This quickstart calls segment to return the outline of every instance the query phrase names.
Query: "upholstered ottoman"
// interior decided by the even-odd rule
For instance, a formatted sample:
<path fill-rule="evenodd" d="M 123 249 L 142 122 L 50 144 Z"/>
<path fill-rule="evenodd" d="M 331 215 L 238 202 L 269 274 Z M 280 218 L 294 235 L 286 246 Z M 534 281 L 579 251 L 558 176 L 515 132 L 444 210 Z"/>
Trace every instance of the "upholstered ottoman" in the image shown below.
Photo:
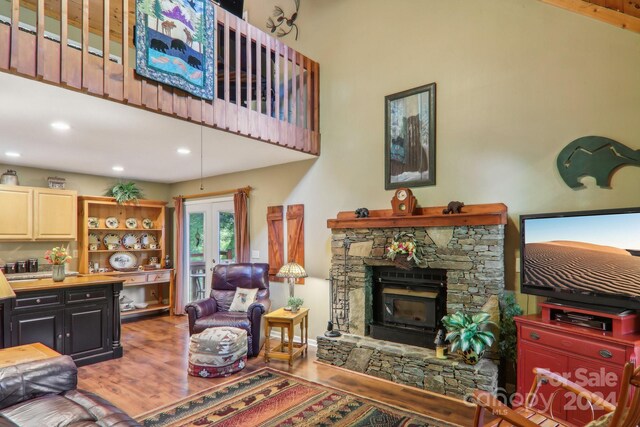
<path fill-rule="evenodd" d="M 241 370 L 245 367 L 247 358 L 247 330 L 231 327 L 213 327 L 190 337 L 188 372 L 190 375 L 208 378 L 213 377 L 221 377 L 230 375 Z"/>

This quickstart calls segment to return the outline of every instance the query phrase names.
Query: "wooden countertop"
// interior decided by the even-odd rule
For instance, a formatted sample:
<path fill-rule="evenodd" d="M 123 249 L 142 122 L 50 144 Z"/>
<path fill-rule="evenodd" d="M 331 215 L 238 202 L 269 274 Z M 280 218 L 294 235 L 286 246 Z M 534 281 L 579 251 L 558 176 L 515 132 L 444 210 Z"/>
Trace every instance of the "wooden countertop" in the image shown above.
<path fill-rule="evenodd" d="M 4 274 L 0 270 L 0 300 L 10 299 L 11 298 L 15 298 L 15 293 L 11 286 L 7 280 Z"/>
<path fill-rule="evenodd" d="M 40 279 L 32 281 L 10 283 L 10 287 L 16 292 L 53 289 L 57 289 L 88 286 L 115 283 L 120 283 L 125 280 L 114 276 L 98 275 L 93 275 L 91 276 L 66 277 L 64 281 L 60 282 L 54 282 L 51 278 L 45 279 Z"/>

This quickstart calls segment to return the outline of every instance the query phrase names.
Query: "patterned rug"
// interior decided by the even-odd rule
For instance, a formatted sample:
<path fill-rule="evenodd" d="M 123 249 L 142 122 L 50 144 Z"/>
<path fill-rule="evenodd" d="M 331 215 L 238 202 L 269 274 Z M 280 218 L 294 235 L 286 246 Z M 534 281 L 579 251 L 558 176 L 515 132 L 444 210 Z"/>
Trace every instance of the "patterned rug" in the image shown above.
<path fill-rule="evenodd" d="M 431 419 L 421 415 L 389 406 L 376 401 L 367 399 L 277 371 L 267 368 L 224 384 L 183 401 L 142 417 L 139 421 L 146 427 L 165 426 L 267 427 L 272 426 L 364 426 L 386 427 L 450 426 L 448 423 Z"/>

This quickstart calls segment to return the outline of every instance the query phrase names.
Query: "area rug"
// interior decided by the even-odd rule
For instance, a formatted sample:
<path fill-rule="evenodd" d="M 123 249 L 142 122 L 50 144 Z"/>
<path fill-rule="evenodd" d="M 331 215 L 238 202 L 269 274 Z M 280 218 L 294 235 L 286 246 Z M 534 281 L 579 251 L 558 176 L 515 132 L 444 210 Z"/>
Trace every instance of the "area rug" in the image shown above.
<path fill-rule="evenodd" d="M 380 402 L 364 398 L 271 369 L 265 368 L 194 396 L 189 399 L 144 416 L 139 421 L 146 427 L 167 426 L 202 427 L 206 426 L 229 427 L 310 426 L 364 426 L 388 427 L 449 426 L 445 422 L 434 420 L 418 414 L 386 405 Z"/>

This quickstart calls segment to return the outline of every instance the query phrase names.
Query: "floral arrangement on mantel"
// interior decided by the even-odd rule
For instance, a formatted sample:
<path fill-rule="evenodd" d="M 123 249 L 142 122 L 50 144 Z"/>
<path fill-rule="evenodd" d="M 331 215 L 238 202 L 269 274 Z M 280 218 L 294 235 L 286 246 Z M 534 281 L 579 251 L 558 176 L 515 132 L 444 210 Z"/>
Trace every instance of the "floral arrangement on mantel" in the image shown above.
<path fill-rule="evenodd" d="M 413 234 L 406 232 L 400 232 L 395 235 L 391 243 L 386 249 L 386 257 L 394 262 L 399 268 L 410 269 L 414 266 L 422 263 L 423 252 L 422 247 L 418 245 Z"/>

